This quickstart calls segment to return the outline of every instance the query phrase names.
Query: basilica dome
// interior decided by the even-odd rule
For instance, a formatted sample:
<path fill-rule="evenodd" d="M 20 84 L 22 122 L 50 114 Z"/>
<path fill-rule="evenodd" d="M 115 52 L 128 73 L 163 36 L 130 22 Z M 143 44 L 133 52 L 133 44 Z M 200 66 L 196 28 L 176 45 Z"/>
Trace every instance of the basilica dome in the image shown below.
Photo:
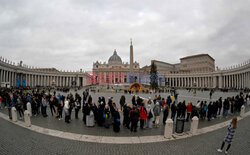
<path fill-rule="evenodd" d="M 118 57 L 116 50 L 115 50 L 112 56 L 109 58 L 108 63 L 110 64 L 112 64 L 117 63 L 115 64 L 119 63 L 122 63 L 122 61 L 120 57 L 119 55 Z"/>

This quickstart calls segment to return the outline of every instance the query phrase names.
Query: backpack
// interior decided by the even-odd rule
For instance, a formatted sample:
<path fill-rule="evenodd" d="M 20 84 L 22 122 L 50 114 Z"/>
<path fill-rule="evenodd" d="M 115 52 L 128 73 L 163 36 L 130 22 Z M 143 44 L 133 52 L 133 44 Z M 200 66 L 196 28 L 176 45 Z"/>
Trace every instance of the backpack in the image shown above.
<path fill-rule="evenodd" d="M 151 109 L 148 116 L 148 119 L 151 119 L 153 116 L 152 111 L 151 113 Z"/>
<path fill-rule="evenodd" d="M 204 106 L 203 109 L 205 111 L 207 111 L 207 106 Z"/>

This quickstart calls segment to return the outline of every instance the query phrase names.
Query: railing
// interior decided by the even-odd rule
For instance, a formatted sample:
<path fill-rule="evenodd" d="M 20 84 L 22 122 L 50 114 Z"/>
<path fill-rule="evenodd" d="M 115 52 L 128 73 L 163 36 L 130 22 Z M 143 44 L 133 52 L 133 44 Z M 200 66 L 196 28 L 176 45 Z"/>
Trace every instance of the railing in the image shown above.
<path fill-rule="evenodd" d="M 223 70 L 232 70 L 241 68 L 250 64 L 250 59 L 242 63 L 235 65 L 234 65 L 227 67 L 221 69 Z"/>

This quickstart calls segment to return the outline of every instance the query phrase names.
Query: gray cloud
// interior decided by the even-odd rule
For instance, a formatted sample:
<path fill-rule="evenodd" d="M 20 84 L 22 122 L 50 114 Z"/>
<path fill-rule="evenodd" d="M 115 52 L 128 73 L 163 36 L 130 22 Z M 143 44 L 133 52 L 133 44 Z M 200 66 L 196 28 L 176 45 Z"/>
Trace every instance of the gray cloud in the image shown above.
<path fill-rule="evenodd" d="M 71 1 L 67 0 L 53 1 L 46 0 L 30 1 L 26 0 L 15 2 L 14 1 L 2 0 L 0 3 L 0 55 L 14 61 L 18 61 L 23 60 L 25 64 L 43 67 L 55 67 L 59 69 L 74 70 L 82 68 L 85 70 L 91 70 L 93 62 L 98 61 L 107 61 L 116 48 L 123 61 L 129 62 L 129 39 L 133 37 L 135 60 L 139 62 L 141 67 L 150 64 L 150 59 L 155 59 L 165 61 L 171 63 L 178 63 L 181 57 L 201 53 L 207 53 L 214 57 L 218 66 L 222 67 L 240 63 L 250 58 L 250 54 L 249 50 L 250 44 L 250 22 L 248 19 L 250 1 L 235 1 L 231 0 L 213 1 L 182 0 L 152 1 L 148 0 L 142 1 L 134 1 L 130 0 L 121 2 L 116 0 L 105 1 L 101 0 L 93 1 Z"/>

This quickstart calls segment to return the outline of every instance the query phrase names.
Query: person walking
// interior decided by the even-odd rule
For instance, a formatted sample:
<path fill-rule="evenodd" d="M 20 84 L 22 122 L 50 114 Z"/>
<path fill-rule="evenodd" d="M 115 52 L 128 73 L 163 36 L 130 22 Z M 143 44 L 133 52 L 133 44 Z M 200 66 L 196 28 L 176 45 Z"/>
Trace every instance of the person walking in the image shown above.
<path fill-rule="evenodd" d="M 19 112 L 20 118 L 18 119 L 22 119 L 24 115 L 23 108 L 23 104 L 22 104 L 20 96 L 18 96 L 16 106 L 17 111 Z"/>
<path fill-rule="evenodd" d="M 47 100 L 46 99 L 44 95 L 42 98 L 42 110 L 41 110 L 43 117 L 47 117 L 47 112 L 46 111 L 48 104 Z"/>
<path fill-rule="evenodd" d="M 154 114 L 153 113 L 153 109 L 151 103 L 152 102 L 148 102 L 148 106 L 146 110 L 147 110 L 147 126 L 148 128 L 152 128 L 153 124 Z"/>
<path fill-rule="evenodd" d="M 207 107 L 208 111 L 207 117 L 208 121 L 211 121 L 212 115 L 213 106 L 213 102 L 210 102 L 208 105 L 208 109 Z"/>
<path fill-rule="evenodd" d="M 187 111 L 187 115 L 186 122 L 188 122 L 190 118 L 192 106 L 192 103 L 190 101 L 186 107 Z"/>
<path fill-rule="evenodd" d="M 140 128 L 143 129 L 144 127 L 145 122 L 147 118 L 147 112 L 145 106 L 144 108 L 144 103 L 142 102 L 140 107 L 139 108 L 140 123 Z"/>
<path fill-rule="evenodd" d="M 177 106 L 175 104 L 175 100 L 171 106 L 171 118 L 174 122 L 176 113 L 177 109 Z"/>
<path fill-rule="evenodd" d="M 4 105 L 3 107 L 3 98 L 0 94 L 0 109 L 3 109 Z"/>
<path fill-rule="evenodd" d="M 130 117 L 131 125 L 131 129 L 130 127 L 131 132 L 137 132 L 137 126 L 139 118 L 139 113 L 136 107 L 137 106 L 133 106 L 132 110 L 131 110 L 129 115 Z"/>
<path fill-rule="evenodd" d="M 158 128 L 159 126 L 160 115 L 161 109 L 159 102 L 156 102 L 156 104 L 153 109 L 154 114 L 155 118 L 155 127 Z"/>
<path fill-rule="evenodd" d="M 186 110 L 187 108 L 185 103 L 185 99 L 182 103 L 180 108 L 181 108 L 180 112 L 181 110 L 181 116 L 180 117 L 185 119 Z"/>
<path fill-rule="evenodd" d="M 225 154 L 227 154 L 230 147 L 232 143 L 233 138 L 235 133 L 235 131 L 237 127 L 237 117 L 234 117 L 232 120 L 231 124 L 228 126 L 227 130 L 228 132 L 222 143 L 221 148 L 217 149 L 218 152 L 222 152 L 223 149 L 226 142 L 228 144 L 226 150 L 225 149 Z"/>
<path fill-rule="evenodd" d="M 218 101 L 218 115 L 220 115 L 222 107 L 222 97 L 220 97 Z"/>
<path fill-rule="evenodd" d="M 59 114 L 58 119 L 61 120 L 62 119 L 62 115 L 64 104 L 64 100 L 60 100 L 62 101 L 59 101 L 58 106 L 58 112 Z"/>
<path fill-rule="evenodd" d="M 53 100 L 53 97 L 50 97 L 49 100 L 49 105 L 51 112 L 52 117 L 54 112 L 55 113 L 56 113 Z"/>
<path fill-rule="evenodd" d="M 123 94 L 120 99 L 120 105 L 121 111 L 122 111 L 126 101 L 125 98 L 125 96 Z"/>
<path fill-rule="evenodd" d="M 109 107 L 108 103 L 107 105 L 106 103 L 105 108 L 103 114 L 104 122 L 104 126 L 105 128 L 109 128 L 111 121 L 110 122 L 111 118 L 111 113 Z"/>
<path fill-rule="evenodd" d="M 75 110 L 75 119 L 80 119 L 78 117 L 78 113 L 81 108 L 81 104 L 77 98 L 75 102 L 74 101 L 75 106 L 74 104 Z"/>
<path fill-rule="evenodd" d="M 227 117 L 228 111 L 230 107 L 228 99 L 225 99 L 223 103 L 223 117 Z"/>
<path fill-rule="evenodd" d="M 114 120 L 112 121 L 114 121 L 113 126 L 113 131 L 118 133 L 120 130 L 120 115 L 118 111 L 118 108 L 117 107 L 115 108 L 114 117 L 113 116 Z"/>
<path fill-rule="evenodd" d="M 64 107 L 65 115 L 65 121 L 66 123 L 70 123 L 69 118 L 70 120 L 69 113 L 69 107 L 70 109 L 69 104 L 69 100 L 66 100 L 65 103 Z"/>
<path fill-rule="evenodd" d="M 124 107 L 123 114 L 124 118 L 123 121 L 123 125 L 124 125 L 129 129 L 130 129 L 129 124 L 130 124 L 130 120 L 129 116 L 131 109 L 131 105 L 130 104 L 126 104 Z"/>
<path fill-rule="evenodd" d="M 167 104 L 162 108 L 164 109 L 163 112 L 163 123 L 164 125 L 167 123 L 165 123 L 168 117 L 169 113 L 169 106 Z"/>

